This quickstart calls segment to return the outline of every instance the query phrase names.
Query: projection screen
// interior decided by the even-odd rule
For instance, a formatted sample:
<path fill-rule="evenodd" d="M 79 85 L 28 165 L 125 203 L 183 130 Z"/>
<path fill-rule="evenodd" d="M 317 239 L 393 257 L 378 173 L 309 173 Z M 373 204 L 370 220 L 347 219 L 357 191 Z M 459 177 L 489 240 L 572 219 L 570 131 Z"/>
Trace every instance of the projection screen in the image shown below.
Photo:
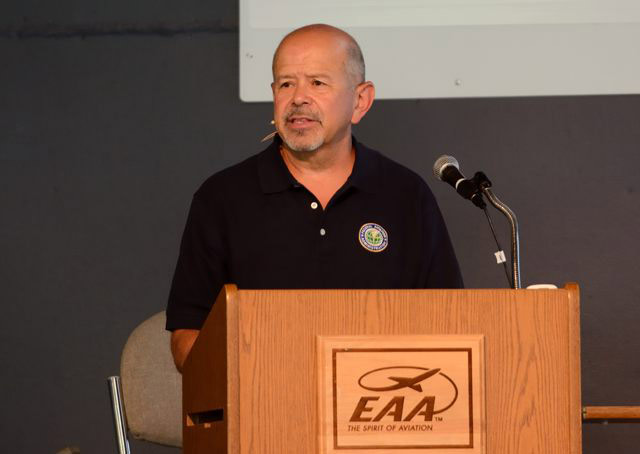
<path fill-rule="evenodd" d="M 299 0 L 240 0 L 240 98 L 244 101 L 271 101 L 271 58 L 279 40 L 293 28 L 312 23 L 327 23 L 345 29 L 355 37 L 361 45 L 367 65 L 367 78 L 376 84 L 377 99 L 578 95 L 595 94 L 640 94 L 640 2 L 636 0 L 332 0 L 319 1 Z"/>

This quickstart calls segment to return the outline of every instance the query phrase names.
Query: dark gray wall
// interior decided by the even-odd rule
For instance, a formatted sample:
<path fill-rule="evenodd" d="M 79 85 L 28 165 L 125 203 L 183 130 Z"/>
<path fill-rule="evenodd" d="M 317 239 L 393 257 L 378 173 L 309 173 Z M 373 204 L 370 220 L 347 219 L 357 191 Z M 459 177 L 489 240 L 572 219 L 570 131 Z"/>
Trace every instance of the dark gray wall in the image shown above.
<path fill-rule="evenodd" d="M 120 351 L 130 331 L 145 318 L 163 309 L 191 194 L 205 177 L 262 149 L 257 140 L 270 131 L 271 105 L 242 103 L 238 99 L 237 2 L 139 2 L 60 2 L 40 6 L 33 2 L 0 5 L 0 299 L 3 311 L 0 329 L 0 385 L 4 391 L 0 412 L 2 452 L 51 453 L 73 444 L 86 453 L 111 453 L 115 448 L 104 378 L 118 372 Z M 393 101 L 378 102 L 356 132 L 360 140 L 418 171 L 430 182 L 446 218 L 469 287 L 504 287 L 505 278 L 493 257 L 494 247 L 482 213 L 429 175 L 433 160 L 443 152 L 457 156 L 468 174 L 481 168 L 492 178 L 496 192 L 517 212 L 521 223 L 523 283 L 578 281 L 582 287 L 583 400 L 585 404 L 630 404 L 640 402 L 640 350 L 637 264 L 640 200 L 636 172 L 638 165 L 640 96 L 599 97 Z M 584 426 L 584 453 L 637 453 L 640 425 Z M 169 453 L 172 449 L 134 443 L 137 453 Z M 504 221 L 495 213 L 503 244 L 509 245 Z"/>

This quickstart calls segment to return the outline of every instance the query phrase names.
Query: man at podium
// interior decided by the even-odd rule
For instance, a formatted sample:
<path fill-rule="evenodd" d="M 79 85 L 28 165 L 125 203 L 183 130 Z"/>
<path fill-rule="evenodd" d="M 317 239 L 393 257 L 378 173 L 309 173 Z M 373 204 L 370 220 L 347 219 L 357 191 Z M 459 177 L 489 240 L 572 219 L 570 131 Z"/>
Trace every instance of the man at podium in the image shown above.
<path fill-rule="evenodd" d="M 280 42 L 273 59 L 273 91 L 275 135 L 271 144 L 262 152 L 207 179 L 194 195 L 183 236 L 167 309 L 167 329 L 172 331 L 172 351 L 179 371 L 224 283 L 234 283 L 240 288 L 460 288 L 463 284 L 457 261 L 439 209 L 429 188 L 420 176 L 360 143 L 352 135 L 352 125 L 359 123 L 373 103 L 375 92 L 373 83 L 365 80 L 365 67 L 361 50 L 353 37 L 338 28 L 316 24 L 294 30 Z"/>

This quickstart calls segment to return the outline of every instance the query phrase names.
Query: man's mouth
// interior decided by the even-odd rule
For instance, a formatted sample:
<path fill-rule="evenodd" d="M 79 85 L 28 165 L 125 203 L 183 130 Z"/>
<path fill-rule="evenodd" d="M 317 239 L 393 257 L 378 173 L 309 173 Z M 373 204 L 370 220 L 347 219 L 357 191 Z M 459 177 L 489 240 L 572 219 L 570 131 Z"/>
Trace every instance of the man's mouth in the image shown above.
<path fill-rule="evenodd" d="M 288 122 L 296 126 L 303 126 L 316 122 L 316 120 L 310 117 L 302 116 L 292 116 L 288 118 Z"/>
<path fill-rule="evenodd" d="M 313 112 L 307 112 L 300 110 L 292 110 L 285 116 L 286 124 L 289 128 L 303 130 L 307 128 L 313 127 L 321 123 L 317 115 Z"/>
<path fill-rule="evenodd" d="M 291 130 L 297 131 L 300 133 L 309 129 L 315 128 L 315 127 L 319 122 L 312 117 L 295 115 L 288 117 L 287 122 L 287 127 Z"/>

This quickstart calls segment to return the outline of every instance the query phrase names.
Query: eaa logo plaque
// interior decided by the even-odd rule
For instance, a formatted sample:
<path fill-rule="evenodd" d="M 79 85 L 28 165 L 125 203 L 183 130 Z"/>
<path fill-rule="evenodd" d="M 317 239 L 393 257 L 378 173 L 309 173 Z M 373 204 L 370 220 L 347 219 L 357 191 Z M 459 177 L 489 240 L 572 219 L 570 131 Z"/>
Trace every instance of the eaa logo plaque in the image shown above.
<path fill-rule="evenodd" d="M 394 336 L 318 337 L 318 363 L 320 442 L 320 453 L 362 454 L 387 452 L 443 454 L 483 454 L 485 450 L 483 336 L 449 335 L 445 336 Z"/>

